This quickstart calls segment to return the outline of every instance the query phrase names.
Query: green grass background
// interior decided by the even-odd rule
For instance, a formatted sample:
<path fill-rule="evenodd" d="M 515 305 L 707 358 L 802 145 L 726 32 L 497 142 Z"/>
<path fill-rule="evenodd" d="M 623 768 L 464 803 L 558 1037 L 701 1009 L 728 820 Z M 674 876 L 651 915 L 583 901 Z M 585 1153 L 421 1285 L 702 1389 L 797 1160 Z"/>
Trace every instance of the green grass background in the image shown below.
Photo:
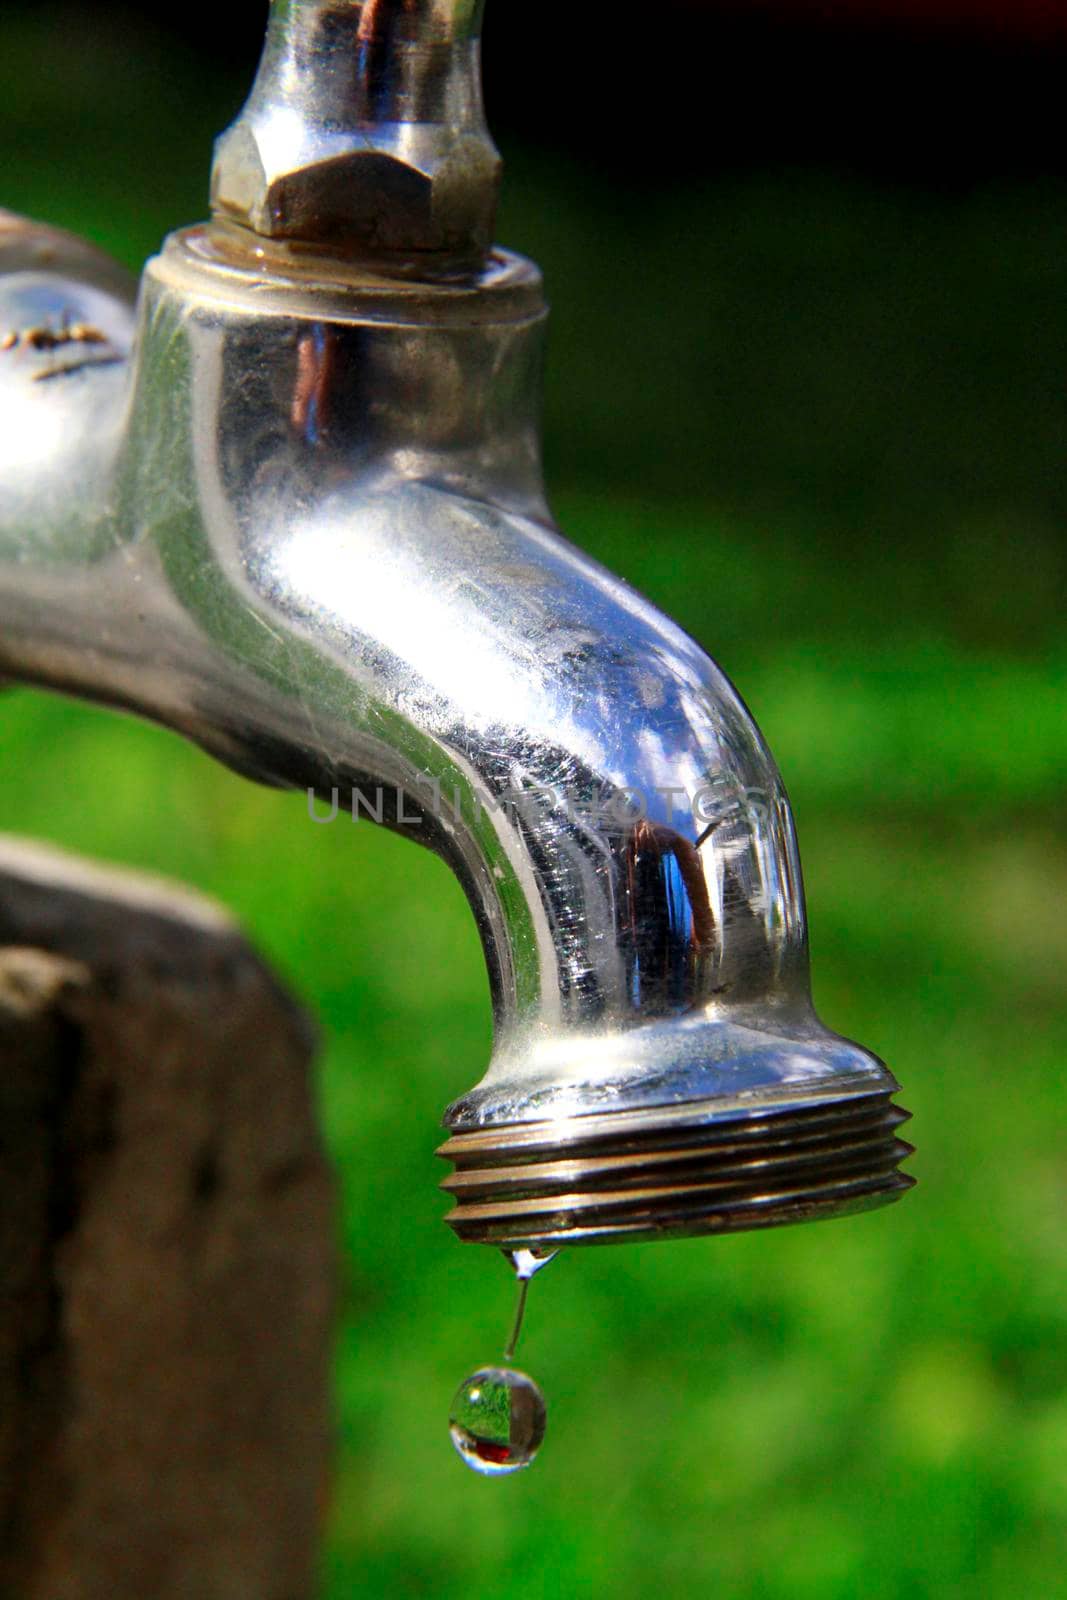
<path fill-rule="evenodd" d="M 491 1040 L 486 982 L 470 914 L 444 867 L 408 843 L 364 827 L 311 828 L 302 799 L 255 790 L 162 731 L 21 689 L 2 697 L 0 826 L 187 879 L 228 902 L 326 1026 L 321 1103 L 343 1194 L 344 1305 L 337 1364 L 339 1467 L 323 1580 L 327 1598 L 714 1595 L 720 1600 L 1009 1600 L 1067 1592 L 1067 1098 L 1065 1071 L 1067 660 L 1064 468 L 1067 193 L 1052 185 L 1016 184 L 939 197 L 799 172 L 632 193 L 537 151 L 513 150 L 500 236 L 543 262 L 555 308 L 546 445 L 555 506 L 570 535 L 644 589 L 705 643 L 739 685 L 777 755 L 795 804 L 808 885 L 817 1004 L 832 1025 L 879 1050 L 905 1083 L 921 1186 L 898 1207 L 849 1221 L 739 1238 L 575 1253 L 537 1281 L 522 1356 L 548 1393 L 549 1435 L 536 1469 L 511 1482 L 478 1482 L 454 1458 L 445 1426 L 451 1392 L 469 1369 L 499 1353 L 513 1305 L 505 1264 L 450 1238 L 433 1155 L 442 1106 L 481 1076 Z M 0 202 L 81 229 L 136 265 L 169 228 L 203 214 L 210 137 L 234 110 L 238 87 L 143 37 L 91 31 L 66 51 L 41 15 L 0 25 Z"/>

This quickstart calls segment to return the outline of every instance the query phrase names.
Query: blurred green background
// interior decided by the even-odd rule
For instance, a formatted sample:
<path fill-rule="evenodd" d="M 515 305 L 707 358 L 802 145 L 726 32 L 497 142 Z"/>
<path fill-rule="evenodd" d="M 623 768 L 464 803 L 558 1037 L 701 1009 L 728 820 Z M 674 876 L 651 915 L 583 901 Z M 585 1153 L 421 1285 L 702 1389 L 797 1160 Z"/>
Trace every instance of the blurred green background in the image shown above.
<path fill-rule="evenodd" d="M 795 805 L 809 892 L 816 1001 L 829 1023 L 880 1051 L 904 1083 L 921 1186 L 897 1208 L 820 1228 L 582 1253 L 561 1260 L 536 1283 L 522 1356 L 549 1396 L 549 1435 L 537 1467 L 512 1482 L 476 1481 L 454 1458 L 445 1423 L 452 1390 L 473 1365 L 498 1354 L 512 1313 L 512 1284 L 499 1257 L 458 1246 L 441 1223 L 439 1113 L 483 1071 L 491 1039 L 487 986 L 473 924 L 457 887 L 433 857 L 369 827 L 311 828 L 303 799 L 256 790 L 162 731 L 21 689 L 3 696 L 0 826 L 184 879 L 227 901 L 325 1025 L 321 1104 L 343 1195 L 344 1309 L 337 1359 L 339 1466 L 323 1583 L 327 1598 L 714 1595 L 723 1600 L 889 1600 L 1062 1594 L 1067 1562 L 1067 916 L 1067 622 L 1067 516 L 1064 491 L 1067 186 L 1049 176 L 980 181 L 940 191 L 811 167 L 723 172 L 631 186 L 531 141 L 504 143 L 510 170 L 499 236 L 544 264 L 554 311 L 546 448 L 555 508 L 571 536 L 646 591 L 707 645 L 744 693 L 778 758 Z M 234 113 L 245 83 L 142 28 L 57 30 L 44 11 L 0 12 L 0 202 L 85 232 L 136 266 L 167 230 L 204 213 L 210 138 Z"/>

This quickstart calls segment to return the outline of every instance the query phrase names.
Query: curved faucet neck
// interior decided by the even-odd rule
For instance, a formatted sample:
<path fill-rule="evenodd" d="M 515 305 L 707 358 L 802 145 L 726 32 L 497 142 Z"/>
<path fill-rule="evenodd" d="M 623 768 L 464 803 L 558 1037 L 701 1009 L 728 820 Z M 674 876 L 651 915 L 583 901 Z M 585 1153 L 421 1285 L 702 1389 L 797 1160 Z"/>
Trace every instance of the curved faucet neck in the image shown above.
<path fill-rule="evenodd" d="M 765 1226 L 884 1202 L 902 1192 L 892 1079 L 875 1057 L 820 1026 L 809 1005 L 803 894 L 790 812 L 770 755 L 734 690 L 691 638 L 550 528 L 541 497 L 534 408 L 542 310 L 536 269 L 499 255 L 474 280 L 427 283 L 380 278 L 341 259 L 205 227 L 176 237 L 146 271 L 134 357 L 126 298 L 82 280 L 82 253 L 16 237 L 0 250 L 0 323 L 0 414 L 0 671 L 136 709 L 184 733 L 248 776 L 322 791 L 357 783 L 386 826 L 408 827 L 450 863 L 479 920 L 496 1005 L 497 1041 L 489 1074 L 447 1112 L 458 1234 L 507 1247 Z"/>

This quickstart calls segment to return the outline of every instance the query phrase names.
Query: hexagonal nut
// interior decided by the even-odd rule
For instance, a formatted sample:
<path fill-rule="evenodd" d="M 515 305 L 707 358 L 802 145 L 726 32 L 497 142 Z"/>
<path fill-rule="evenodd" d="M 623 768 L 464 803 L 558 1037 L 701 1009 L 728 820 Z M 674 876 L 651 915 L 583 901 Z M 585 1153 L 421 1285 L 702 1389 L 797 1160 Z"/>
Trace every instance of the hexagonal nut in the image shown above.
<path fill-rule="evenodd" d="M 306 137 L 282 159 L 269 153 L 270 140 L 260 136 L 254 123 L 243 118 L 217 141 L 211 200 L 215 211 L 269 238 L 332 245 L 378 257 L 400 254 L 429 255 L 465 260 L 484 257 L 491 246 L 502 163 L 488 137 L 456 132 L 440 126 L 404 127 L 403 151 L 393 129 L 378 127 L 356 146 L 350 136 Z"/>

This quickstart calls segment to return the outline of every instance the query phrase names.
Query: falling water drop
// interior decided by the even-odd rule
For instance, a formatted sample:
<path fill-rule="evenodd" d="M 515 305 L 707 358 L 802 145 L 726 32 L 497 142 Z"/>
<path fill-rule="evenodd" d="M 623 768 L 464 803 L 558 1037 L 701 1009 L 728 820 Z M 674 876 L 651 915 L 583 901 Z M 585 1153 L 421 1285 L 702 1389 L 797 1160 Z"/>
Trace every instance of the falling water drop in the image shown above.
<path fill-rule="evenodd" d="M 496 1477 L 509 1475 L 531 1464 L 543 1441 L 546 1424 L 546 1405 L 539 1387 L 528 1375 L 509 1366 L 485 1366 L 463 1381 L 454 1398 L 450 1413 L 450 1436 L 460 1458 L 479 1475 Z M 520 1289 L 512 1331 L 504 1352 L 504 1361 L 511 1362 L 522 1329 L 530 1281 L 558 1252 L 544 1253 L 534 1250 L 503 1251 L 514 1268 Z"/>
<path fill-rule="evenodd" d="M 456 1393 L 450 1413 L 450 1434 L 456 1450 L 467 1465 L 482 1476 L 506 1476 L 532 1464 L 545 1435 L 546 1407 L 541 1391 L 529 1376 L 511 1368 L 485 1367 L 468 1377 Z"/>

